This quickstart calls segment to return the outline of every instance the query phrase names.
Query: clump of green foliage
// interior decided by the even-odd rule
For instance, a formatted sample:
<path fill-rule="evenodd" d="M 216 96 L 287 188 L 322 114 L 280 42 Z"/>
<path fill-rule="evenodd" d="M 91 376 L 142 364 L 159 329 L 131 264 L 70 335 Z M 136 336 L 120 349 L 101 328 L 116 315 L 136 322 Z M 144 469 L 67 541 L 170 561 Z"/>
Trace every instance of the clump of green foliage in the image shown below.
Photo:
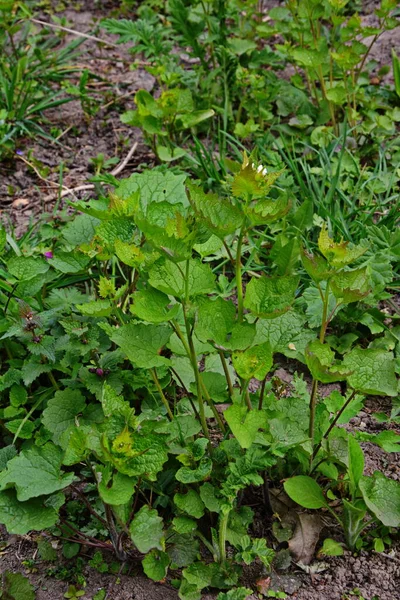
<path fill-rule="evenodd" d="M 376 27 L 363 24 L 359 7 L 344 0 L 288 0 L 265 14 L 257 1 L 225 0 L 214 2 L 171 0 L 165 3 L 149 0 L 140 4 L 135 20 L 106 18 L 102 24 L 105 29 L 120 36 L 120 42 L 132 42 L 132 53 L 145 59 L 147 71 L 157 79 L 153 95 L 142 89 L 135 96 L 137 107 L 122 114 L 123 122 L 141 128 L 147 141 L 161 162 L 178 162 L 202 181 L 205 189 L 219 190 L 227 175 L 229 158 L 238 158 L 242 150 L 257 146 L 265 166 L 274 170 L 289 169 L 288 186 L 314 204 L 315 212 L 330 225 L 334 233 L 354 242 L 370 234 L 366 230 L 372 223 L 374 214 L 378 214 L 383 224 L 392 229 L 398 221 L 399 208 L 398 193 L 399 147 L 395 129 L 400 121 L 398 62 L 394 53 L 393 68 L 397 83 L 395 87 L 381 83 L 389 67 L 370 60 L 371 49 L 382 34 L 398 26 L 399 9 L 395 0 L 383 0 L 375 12 Z M 281 77 L 285 68 L 291 77 Z"/>
<path fill-rule="evenodd" d="M 271 511 L 270 486 L 283 479 L 286 493 L 302 507 L 325 510 L 342 525 L 347 546 L 354 550 L 369 542 L 362 530 L 373 525 L 381 544 L 390 543 L 390 531 L 400 525 L 400 484 L 378 472 L 364 477 L 363 441 L 373 442 L 389 452 L 398 450 L 400 438 L 392 429 L 376 435 L 339 427 L 359 413 L 368 394 L 396 398 L 399 342 L 397 316 L 389 318 L 378 307 L 391 283 L 399 246 L 397 233 L 384 242 L 378 234 L 355 245 L 332 238 L 325 223 L 315 230 L 312 207 L 298 204 L 287 188 L 279 185 L 282 171 L 267 171 L 254 154 L 232 163 L 224 194 L 207 193 L 184 175 L 156 168 L 119 181 L 109 199 L 75 203 L 78 214 L 41 225 L 18 242 L 1 229 L 2 263 L 0 341 L 2 362 L 0 423 L 5 444 L 0 450 L 0 520 L 12 534 L 45 529 L 65 539 L 65 552 L 71 557 L 83 542 L 107 549 L 110 541 L 120 561 L 133 554 L 142 556 L 145 574 L 157 581 L 181 571 L 179 594 L 182 600 L 200 598 L 204 588 L 230 589 L 238 585 L 242 565 L 258 560 L 269 570 L 275 558 L 272 542 L 250 535 L 254 512 L 247 504 L 248 490 L 264 489 L 265 511 Z M 273 375 L 281 355 L 296 361 L 309 374 L 311 389 L 299 375 L 287 392 Z M 320 386 L 340 381 L 342 389 L 320 397 Z M 221 594 L 220 598 L 245 598 L 249 591 L 244 588 Z M 393 399 L 393 418 L 397 419 L 398 406 Z"/>
<path fill-rule="evenodd" d="M 29 3 L 1 0 L 0 5 L 0 46 L 2 50 L 0 60 L 0 156 L 13 150 L 18 138 L 38 136 L 51 139 L 50 134 L 43 128 L 44 112 L 49 109 L 54 108 L 70 100 L 60 89 L 55 94 L 55 86 L 60 86 L 77 68 L 70 64 L 82 40 L 78 39 L 67 45 L 61 46 L 57 37 L 39 29 L 30 19 L 32 15 Z"/>

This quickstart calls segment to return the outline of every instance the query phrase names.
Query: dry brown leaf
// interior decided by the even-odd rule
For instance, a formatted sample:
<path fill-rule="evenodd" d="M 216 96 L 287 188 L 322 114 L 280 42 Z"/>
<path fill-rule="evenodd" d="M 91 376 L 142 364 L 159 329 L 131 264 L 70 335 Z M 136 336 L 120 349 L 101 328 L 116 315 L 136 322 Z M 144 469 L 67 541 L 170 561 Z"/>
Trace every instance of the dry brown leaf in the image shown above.
<path fill-rule="evenodd" d="M 313 558 L 315 551 L 323 525 L 322 521 L 317 514 L 299 513 L 296 516 L 296 525 L 293 537 L 288 542 L 289 549 L 295 561 L 305 565 L 309 564 Z"/>

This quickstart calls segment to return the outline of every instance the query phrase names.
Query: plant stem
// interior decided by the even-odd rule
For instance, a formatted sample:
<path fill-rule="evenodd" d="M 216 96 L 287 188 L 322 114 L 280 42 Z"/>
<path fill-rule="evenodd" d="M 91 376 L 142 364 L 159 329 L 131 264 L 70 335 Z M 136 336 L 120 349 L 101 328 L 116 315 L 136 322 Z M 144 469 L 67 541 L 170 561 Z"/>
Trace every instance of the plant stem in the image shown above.
<path fill-rule="evenodd" d="M 261 410 L 262 410 L 263 406 L 263 402 L 265 393 L 266 379 L 266 377 L 265 377 L 262 382 L 259 399 L 258 409 Z"/>
<path fill-rule="evenodd" d="M 226 539 L 227 527 L 230 511 L 225 514 L 221 514 L 219 528 L 219 540 L 220 558 L 220 562 L 223 563 L 226 561 Z"/>
<path fill-rule="evenodd" d="M 238 240 L 237 245 L 236 259 L 235 263 L 236 275 L 237 297 L 238 305 L 238 320 L 240 324 L 243 320 L 243 298 L 242 275 L 242 269 L 241 256 L 242 246 L 244 234 L 244 227 L 243 225 L 240 231 Z"/>
<path fill-rule="evenodd" d="M 224 424 L 219 413 L 218 412 L 212 400 L 204 383 L 200 373 L 200 380 L 204 396 L 213 413 L 214 417 L 216 420 L 222 432 L 225 433 L 226 429 Z"/>
<path fill-rule="evenodd" d="M 322 440 L 328 438 L 332 430 L 347 407 L 354 398 L 356 394 L 356 390 L 353 390 L 349 397 L 338 412 L 327 430 L 323 435 L 320 443 L 316 447 L 311 458 L 314 459 L 320 449 L 322 445 Z M 313 470 L 316 468 L 315 466 Z"/>
<path fill-rule="evenodd" d="M 310 398 L 310 403 L 309 407 L 310 411 L 309 430 L 309 436 L 311 439 L 312 448 L 314 445 L 314 437 L 315 419 L 316 405 L 318 385 L 318 380 L 314 379 L 312 384 L 312 388 Z"/>
<path fill-rule="evenodd" d="M 218 350 L 221 361 L 226 379 L 228 387 L 229 394 L 232 399 L 234 392 L 232 383 L 227 363 L 225 358 L 224 353 L 222 350 Z"/>
<path fill-rule="evenodd" d="M 158 392 L 159 392 L 161 399 L 167 411 L 169 417 L 171 421 L 174 419 L 174 416 L 169 405 L 169 403 L 167 399 L 164 394 L 158 379 L 155 368 L 151 368 L 153 369 L 150 369 L 152 376 Z"/>

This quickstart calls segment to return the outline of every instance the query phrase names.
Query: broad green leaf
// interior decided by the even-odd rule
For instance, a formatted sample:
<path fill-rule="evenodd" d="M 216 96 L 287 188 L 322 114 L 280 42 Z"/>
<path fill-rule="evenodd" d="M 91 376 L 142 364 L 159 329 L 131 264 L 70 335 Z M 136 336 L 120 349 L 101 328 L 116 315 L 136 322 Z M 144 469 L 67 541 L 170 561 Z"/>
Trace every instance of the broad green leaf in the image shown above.
<path fill-rule="evenodd" d="M 278 275 L 289 275 L 293 273 L 294 269 L 300 258 L 300 243 L 298 237 L 289 238 L 285 235 L 281 233 L 276 239 L 272 249 L 271 248 L 270 256 L 271 260 L 278 266 Z"/>
<path fill-rule="evenodd" d="M 265 428 L 267 425 L 267 417 L 265 412 L 257 410 L 249 411 L 247 407 L 234 404 L 229 407 L 224 413 L 224 416 L 235 437 L 242 448 L 250 448 L 256 438 L 259 429 Z"/>
<path fill-rule="evenodd" d="M 54 398 L 50 399 L 45 410 L 43 411 L 42 420 L 43 424 L 52 434 L 53 441 L 57 444 L 63 446 L 63 433 L 66 437 L 68 431 L 75 426 L 75 421 L 77 416 L 82 413 L 86 406 L 85 399 L 79 390 L 64 390 L 56 392 Z"/>
<path fill-rule="evenodd" d="M 44 530 L 55 525 L 58 519 L 58 511 L 51 506 L 46 506 L 43 502 L 43 498 L 34 498 L 25 502 L 19 501 L 16 496 L 15 491 L 10 489 L 0 492 L 0 522 L 4 524 L 10 534 L 24 535 L 33 530 L 38 531 Z"/>
<path fill-rule="evenodd" d="M 364 500 L 368 508 L 385 526 L 392 527 L 400 527 L 400 482 L 388 478 L 379 471 L 375 471 L 371 477 L 367 477 L 363 476 L 360 480 L 359 485 Z"/>
<path fill-rule="evenodd" d="M 111 315 L 113 309 L 112 305 L 110 301 L 106 299 L 99 299 L 97 300 L 91 301 L 81 304 L 76 305 L 76 307 L 83 315 L 90 316 L 98 318 Z"/>
<path fill-rule="evenodd" d="M 169 555 L 166 553 L 155 549 L 148 553 L 145 557 L 142 562 L 142 566 L 145 574 L 154 581 L 162 581 L 166 576 L 168 568 L 170 561 Z"/>
<path fill-rule="evenodd" d="M 307 345 L 305 355 L 307 365 L 314 379 L 315 379 L 323 383 L 328 383 L 345 380 L 352 371 L 343 363 L 338 363 L 335 359 L 335 355 L 327 343 L 322 343 L 317 339 Z"/>
<path fill-rule="evenodd" d="M 41 447 L 33 446 L 25 450 L 8 462 L 6 471 L 2 472 L 0 476 L 0 489 L 3 490 L 11 485 L 15 486 L 18 500 L 22 502 L 38 496 L 52 494 L 67 487 L 74 481 L 75 477 L 73 473 L 65 474 L 61 471 L 63 453 L 61 449 L 50 442 Z"/>
<path fill-rule="evenodd" d="M 341 268 L 353 262 L 363 255 L 367 251 L 368 247 L 350 245 L 350 243 L 346 241 L 342 241 L 339 243 L 335 243 L 333 239 L 330 238 L 325 224 L 321 230 L 318 241 L 318 245 L 321 253 L 325 256 L 329 264 L 336 268 Z"/>
<path fill-rule="evenodd" d="M 348 440 L 348 473 L 352 488 L 352 494 L 354 495 L 358 488 L 359 482 L 363 474 L 364 468 L 364 454 L 362 448 L 352 435 Z"/>
<path fill-rule="evenodd" d="M 255 344 L 269 342 L 274 353 L 278 352 L 290 358 L 295 358 L 304 362 L 305 349 L 308 343 L 315 338 L 315 331 L 307 329 L 305 317 L 293 310 L 289 311 L 273 319 L 258 319 L 256 326 L 256 336 L 254 340 Z"/>
<path fill-rule="evenodd" d="M 207 109 L 203 110 L 197 110 L 193 111 L 188 114 L 183 114 L 177 117 L 177 126 L 178 130 L 184 129 L 188 129 L 194 127 L 205 120 L 210 119 L 215 113 L 213 109 Z"/>
<path fill-rule="evenodd" d="M 13 445 L 9 445 L 0 449 L 0 472 L 6 469 L 6 468 L 8 461 L 15 457 L 17 453 L 16 447 Z"/>
<path fill-rule="evenodd" d="M 184 569 L 182 573 L 185 579 L 192 585 L 196 586 L 198 590 L 200 590 L 210 585 L 212 581 L 215 569 L 216 564 L 206 564 L 201 562 L 197 562 Z"/>
<path fill-rule="evenodd" d="M 10 404 L 15 407 L 17 407 L 25 405 L 28 399 L 28 394 L 26 389 L 24 386 L 15 384 L 11 387 L 10 392 Z"/>
<path fill-rule="evenodd" d="M 267 199 L 263 200 L 258 200 L 245 207 L 245 213 L 254 226 L 273 223 L 284 216 L 289 212 L 291 204 L 288 199 L 283 195 L 276 200 L 271 200 Z M 281 173 L 280 171 L 279 173 L 271 174 L 270 177 L 275 176 L 275 180 Z"/>
<path fill-rule="evenodd" d="M 194 489 L 191 489 L 185 494 L 176 493 L 174 497 L 174 502 L 178 508 L 189 515 L 198 519 L 202 517 L 204 513 L 204 504 L 199 495 Z"/>
<path fill-rule="evenodd" d="M 255 333 L 255 326 L 246 322 L 238 323 L 236 319 L 236 308 L 232 302 L 219 298 L 212 300 L 208 297 L 200 304 L 197 321 L 195 329 L 197 337 L 204 342 L 212 341 L 219 347 L 231 350 L 243 350 L 252 344 Z"/>
<path fill-rule="evenodd" d="M 313 281 L 317 283 L 326 280 L 331 276 L 332 272 L 325 258 L 318 254 L 312 254 L 303 249 L 301 255 L 301 257 L 304 268 Z"/>
<path fill-rule="evenodd" d="M 33 585 L 28 581 L 30 580 L 20 573 L 17 573 L 9 571 L 5 571 L 3 574 L 1 583 L 0 595 L 3 600 L 35 600 L 36 596 Z"/>
<path fill-rule="evenodd" d="M 135 491 L 137 480 L 133 478 L 118 472 L 112 476 L 110 468 L 106 467 L 107 468 L 101 468 L 98 472 L 98 489 L 100 497 L 105 504 L 114 505 L 122 505 L 128 503 Z"/>
<path fill-rule="evenodd" d="M 38 257 L 34 258 L 34 257 L 17 256 L 10 259 L 7 264 L 8 271 L 17 279 L 21 281 L 24 281 L 32 279 L 40 274 L 46 273 L 49 269 L 48 263 L 43 259 Z"/>
<path fill-rule="evenodd" d="M 330 538 L 325 538 L 323 544 L 323 545 L 318 554 L 326 556 L 342 556 L 344 553 L 343 546 L 338 542 Z"/>
<path fill-rule="evenodd" d="M 157 203 L 167 201 L 173 204 L 182 204 L 184 207 L 189 205 L 184 185 L 186 175 L 176 175 L 169 171 L 165 173 L 154 170 L 149 170 L 139 174 L 135 173 L 128 178 L 122 180 L 114 193 L 119 197 L 123 199 L 128 199 L 138 191 L 140 192 L 140 207 L 144 211 L 150 203 Z"/>
<path fill-rule="evenodd" d="M 380 349 L 368 349 L 356 348 L 344 356 L 343 366 L 352 372 L 347 379 L 350 386 L 361 393 L 375 395 L 396 396 L 398 387 L 395 372 L 395 363 L 393 353 Z"/>
<path fill-rule="evenodd" d="M 163 550 L 163 546 L 162 542 L 164 533 L 163 532 L 163 521 L 155 509 L 151 509 L 145 505 L 137 512 L 129 528 L 132 541 L 141 553 L 145 554 L 154 548 L 159 550 Z"/>
<path fill-rule="evenodd" d="M 118 345 L 133 364 L 141 368 L 159 367 L 169 363 L 168 359 L 159 354 L 171 336 L 172 330 L 163 325 L 127 324 L 113 330 L 110 336 L 111 340 Z"/>
<path fill-rule="evenodd" d="M 346 304 L 359 301 L 370 293 L 371 289 L 366 267 L 350 271 L 342 271 L 330 279 L 330 285 L 333 293 L 338 301 L 343 304 Z"/>
<path fill-rule="evenodd" d="M 145 477 L 153 482 L 157 479 L 157 475 L 161 470 L 168 457 L 165 437 L 163 435 L 151 433 L 142 434 L 138 432 L 130 436 L 125 440 L 123 432 L 114 439 L 114 447 L 118 447 L 121 441 L 121 434 L 124 439 L 122 439 L 125 451 L 112 453 L 109 457 L 111 461 L 120 472 L 131 477 Z"/>
<path fill-rule="evenodd" d="M 132 296 L 133 302 L 130 308 L 130 311 L 141 319 L 151 323 L 162 323 L 176 318 L 180 308 L 179 304 L 176 304 L 169 308 L 171 302 L 167 295 L 153 288 L 150 287 L 137 292 Z"/>
<path fill-rule="evenodd" d="M 191 519 L 188 517 L 183 516 L 181 517 L 175 517 L 172 522 L 175 531 L 180 534 L 187 534 L 193 532 L 197 528 L 197 524 L 195 520 Z"/>
<path fill-rule="evenodd" d="M 115 252 L 118 258 L 126 265 L 144 270 L 152 266 L 159 257 L 159 253 L 152 251 L 150 252 L 139 246 L 134 245 L 134 244 L 122 241 L 118 239 L 115 243 Z"/>
<path fill-rule="evenodd" d="M 73 253 L 57 251 L 54 255 L 54 257 L 48 260 L 49 264 L 54 268 L 59 271 L 63 273 L 77 273 L 85 269 L 90 261 L 89 257 L 81 253 L 77 252 Z"/>
<path fill-rule="evenodd" d="M 185 466 L 182 467 L 176 472 L 175 477 L 180 482 L 187 484 L 203 481 L 209 477 L 211 473 L 212 469 L 212 463 L 211 459 L 207 458 L 203 458 L 200 462 L 197 467 L 193 469 Z"/>
<path fill-rule="evenodd" d="M 86 214 L 82 214 L 74 217 L 72 221 L 66 224 L 62 231 L 63 238 L 73 247 L 89 243 L 95 235 L 95 228 L 100 223 L 98 219 Z"/>
<path fill-rule="evenodd" d="M 189 194 L 190 202 L 195 213 L 198 218 L 209 230 L 222 239 L 228 235 L 233 233 L 242 226 L 243 218 L 243 213 L 227 199 L 212 193 L 205 194 L 201 188 L 191 183 L 186 183 Z"/>
<path fill-rule="evenodd" d="M 318 509 L 327 506 L 327 502 L 320 487 L 315 480 L 310 477 L 301 475 L 287 479 L 284 483 L 284 488 L 289 497 L 302 507 L 310 509 Z"/>
<path fill-rule="evenodd" d="M 200 488 L 199 493 L 200 491 L 200 496 L 204 504 L 208 511 L 213 512 L 219 513 L 221 509 L 221 501 L 216 495 L 216 489 L 211 483 L 205 482 Z"/>
<path fill-rule="evenodd" d="M 182 262 L 178 265 L 169 260 L 165 260 L 163 263 L 159 263 L 153 266 L 149 272 L 149 282 L 151 286 L 165 293 L 182 299 L 186 297 L 186 262 Z M 192 259 L 188 261 L 188 277 L 187 281 L 189 298 L 210 293 L 215 289 L 215 277 L 209 265 L 201 262 L 198 260 Z"/>
<path fill-rule="evenodd" d="M 100 225 L 96 227 L 96 239 L 98 239 L 100 243 L 105 245 L 108 248 L 113 249 L 115 244 L 119 239 L 123 242 L 130 243 L 135 232 L 136 228 L 135 224 L 132 219 L 125 216 L 121 217 L 114 217 L 108 221 L 103 221 Z"/>
<path fill-rule="evenodd" d="M 173 568 L 180 568 L 192 564 L 198 557 L 200 549 L 199 548 L 199 540 L 192 534 L 182 534 L 174 533 L 168 536 L 168 547 L 167 552 L 170 557 Z"/>
<path fill-rule="evenodd" d="M 239 587 L 241 588 L 237 588 L 227 591 L 229 592 L 220 592 L 218 595 L 216 600 L 246 600 L 252 594 L 252 590 L 244 587 Z"/>
<path fill-rule="evenodd" d="M 242 352 L 238 351 L 234 352 L 232 356 L 232 363 L 238 375 L 246 381 L 255 378 L 259 380 L 263 380 L 271 368 L 273 363 L 272 350 L 268 341 L 259 345 L 253 346 Z"/>
<path fill-rule="evenodd" d="M 129 423 L 134 414 L 134 409 L 130 405 L 128 401 L 124 400 L 122 396 L 118 395 L 116 391 L 107 383 L 104 383 L 102 387 L 101 401 L 103 412 L 106 417 L 111 417 L 117 415 L 121 415 L 126 423 Z"/>
<path fill-rule="evenodd" d="M 247 286 L 244 304 L 247 309 L 257 316 L 271 318 L 276 317 L 289 310 L 294 301 L 299 281 L 298 277 L 288 276 L 279 276 L 269 277 L 263 276 L 259 278 L 252 278 Z"/>

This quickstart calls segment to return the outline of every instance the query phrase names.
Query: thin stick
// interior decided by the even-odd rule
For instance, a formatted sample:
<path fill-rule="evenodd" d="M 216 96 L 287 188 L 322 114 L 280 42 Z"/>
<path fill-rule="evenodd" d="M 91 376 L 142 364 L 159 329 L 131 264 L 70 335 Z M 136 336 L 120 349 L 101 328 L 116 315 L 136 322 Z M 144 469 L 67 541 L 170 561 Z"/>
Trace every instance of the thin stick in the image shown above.
<path fill-rule="evenodd" d="M 99 42 L 112 47 L 119 48 L 118 44 L 112 43 L 114 42 L 109 42 L 105 40 L 92 35 L 77 31 L 63 26 L 50 23 L 33 18 L 29 19 L 35 23 L 55 29 L 63 30 L 63 31 L 88 39 Z"/>

